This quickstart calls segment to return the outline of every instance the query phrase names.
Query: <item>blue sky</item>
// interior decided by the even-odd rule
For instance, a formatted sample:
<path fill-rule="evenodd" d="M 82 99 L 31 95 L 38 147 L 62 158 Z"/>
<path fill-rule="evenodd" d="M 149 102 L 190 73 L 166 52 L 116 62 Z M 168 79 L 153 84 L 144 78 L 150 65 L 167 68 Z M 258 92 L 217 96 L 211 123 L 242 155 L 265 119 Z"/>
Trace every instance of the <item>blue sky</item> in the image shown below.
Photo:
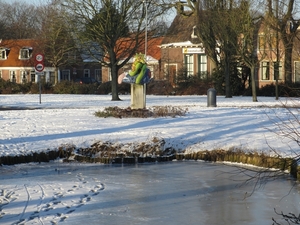
<path fill-rule="evenodd" d="M 40 0 L 1 0 L 8 3 L 15 2 L 24 2 L 30 4 L 39 5 L 45 2 L 46 1 Z"/>

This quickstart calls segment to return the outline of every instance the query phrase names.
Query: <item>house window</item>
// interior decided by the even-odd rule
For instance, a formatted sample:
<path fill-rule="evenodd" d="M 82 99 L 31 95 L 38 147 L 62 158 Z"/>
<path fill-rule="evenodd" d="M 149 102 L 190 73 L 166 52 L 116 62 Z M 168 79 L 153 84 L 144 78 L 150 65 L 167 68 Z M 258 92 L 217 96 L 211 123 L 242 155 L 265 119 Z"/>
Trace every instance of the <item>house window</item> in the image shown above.
<path fill-rule="evenodd" d="M 16 75 L 15 71 L 10 71 L 10 81 L 14 83 L 16 83 Z"/>
<path fill-rule="evenodd" d="M 262 80 L 269 80 L 270 78 L 270 63 L 268 62 L 262 62 L 262 72 L 261 76 Z"/>
<path fill-rule="evenodd" d="M 295 61 L 294 64 L 295 70 L 294 68 L 295 73 L 294 71 L 295 75 L 295 82 L 300 83 L 300 61 Z"/>
<path fill-rule="evenodd" d="M 20 79 L 21 77 L 21 82 L 23 83 L 27 83 L 27 72 L 25 71 L 20 71 L 20 77 L 21 75 Z"/>
<path fill-rule="evenodd" d="M 2 60 L 6 59 L 6 53 L 5 49 L 0 49 L 0 59 Z"/>
<path fill-rule="evenodd" d="M 49 74 L 50 78 L 50 82 L 51 84 L 55 84 L 55 72 L 51 72 L 50 70 Z"/>
<path fill-rule="evenodd" d="M 19 59 L 29 59 L 31 57 L 32 53 L 32 48 L 25 47 L 21 49 L 20 48 L 20 52 Z"/>
<path fill-rule="evenodd" d="M 30 72 L 30 78 L 31 82 L 36 82 L 36 75 L 34 70 L 33 70 L 31 71 Z"/>
<path fill-rule="evenodd" d="M 265 48 L 265 44 L 266 40 L 265 42 L 265 36 L 260 36 L 258 37 L 259 41 L 258 39 L 258 46 L 259 44 L 258 49 L 260 50 L 264 50 Z"/>
<path fill-rule="evenodd" d="M 0 48 L 0 60 L 6 60 L 7 58 L 9 53 L 9 49 L 5 48 Z"/>
<path fill-rule="evenodd" d="M 199 54 L 198 57 L 198 72 L 201 73 L 203 72 L 207 72 L 207 56 L 202 54 Z"/>
<path fill-rule="evenodd" d="M 99 69 L 95 69 L 95 76 L 96 80 L 100 81 L 101 83 L 102 81 L 101 70 Z"/>
<path fill-rule="evenodd" d="M 197 38 L 196 31 L 196 26 L 194 26 L 193 29 L 191 36 L 191 38 Z"/>
<path fill-rule="evenodd" d="M 193 59 L 194 55 L 192 54 L 186 54 L 184 55 L 184 59 L 185 67 L 187 72 L 187 76 L 191 76 L 194 75 L 194 61 Z"/>
<path fill-rule="evenodd" d="M 90 77 L 90 70 L 88 69 L 84 69 L 84 77 Z"/>
<path fill-rule="evenodd" d="M 277 40 L 276 35 L 272 34 L 267 35 L 269 36 L 265 35 L 260 35 L 258 38 L 258 44 L 259 50 L 275 50 L 277 47 Z"/>
<path fill-rule="evenodd" d="M 61 76 L 61 80 L 70 80 L 70 70 L 63 70 Z"/>
<path fill-rule="evenodd" d="M 282 66 L 282 62 L 278 62 L 278 80 L 283 80 L 283 73 Z M 277 62 L 273 62 L 274 74 L 274 80 L 276 80 L 276 66 Z"/>

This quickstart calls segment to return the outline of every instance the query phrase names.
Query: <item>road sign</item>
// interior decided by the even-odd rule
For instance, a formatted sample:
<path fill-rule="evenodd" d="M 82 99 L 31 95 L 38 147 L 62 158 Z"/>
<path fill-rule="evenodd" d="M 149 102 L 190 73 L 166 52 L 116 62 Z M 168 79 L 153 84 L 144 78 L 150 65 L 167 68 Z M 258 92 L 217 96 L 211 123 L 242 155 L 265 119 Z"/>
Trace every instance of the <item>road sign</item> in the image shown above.
<path fill-rule="evenodd" d="M 43 62 L 44 58 L 44 55 L 40 53 L 39 53 L 35 56 L 35 60 L 38 62 Z"/>
<path fill-rule="evenodd" d="M 44 72 L 40 72 L 37 71 L 36 70 L 35 75 L 40 76 L 44 75 Z"/>
<path fill-rule="evenodd" d="M 36 71 L 41 72 L 44 70 L 44 67 L 43 63 L 37 63 L 35 66 Z"/>

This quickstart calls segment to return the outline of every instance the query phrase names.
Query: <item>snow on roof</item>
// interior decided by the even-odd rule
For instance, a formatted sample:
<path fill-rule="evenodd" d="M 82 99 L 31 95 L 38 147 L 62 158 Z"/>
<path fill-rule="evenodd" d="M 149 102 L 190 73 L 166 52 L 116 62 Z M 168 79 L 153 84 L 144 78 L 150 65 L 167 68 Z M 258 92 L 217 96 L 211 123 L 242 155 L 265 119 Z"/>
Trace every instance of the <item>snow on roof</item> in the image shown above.
<path fill-rule="evenodd" d="M 163 44 L 159 47 L 163 48 L 178 47 L 203 47 L 202 43 L 196 44 L 195 44 L 190 41 L 187 41 L 183 42 L 177 42 L 165 44 Z"/>

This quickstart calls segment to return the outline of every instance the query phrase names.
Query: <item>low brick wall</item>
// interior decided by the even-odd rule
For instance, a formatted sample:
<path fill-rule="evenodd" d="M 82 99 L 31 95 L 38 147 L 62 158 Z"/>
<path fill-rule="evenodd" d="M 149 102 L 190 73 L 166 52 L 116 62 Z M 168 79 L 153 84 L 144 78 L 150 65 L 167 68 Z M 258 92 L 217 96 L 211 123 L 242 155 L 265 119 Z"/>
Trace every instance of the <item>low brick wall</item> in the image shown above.
<path fill-rule="evenodd" d="M 61 149 L 46 152 L 32 153 L 27 155 L 13 156 L 6 156 L 0 157 L 0 165 L 9 165 L 33 162 L 48 162 L 57 159 L 62 159 L 66 162 L 70 162 L 72 161 L 93 163 L 116 164 L 129 164 L 142 163 L 165 162 L 175 160 L 200 160 L 212 162 L 230 162 L 241 163 L 261 167 L 278 169 L 284 171 L 289 171 L 292 176 L 300 180 L 300 167 L 295 159 L 287 158 L 272 157 L 263 154 L 251 153 L 247 153 L 240 151 L 227 151 L 223 150 L 203 151 L 185 154 L 183 153 L 177 153 L 170 155 L 141 157 L 137 155 L 133 155 L 127 156 L 123 154 L 116 155 L 112 155 L 108 157 L 94 157 L 92 153 L 90 156 L 75 155 L 73 148 L 67 149 L 59 148 Z"/>

